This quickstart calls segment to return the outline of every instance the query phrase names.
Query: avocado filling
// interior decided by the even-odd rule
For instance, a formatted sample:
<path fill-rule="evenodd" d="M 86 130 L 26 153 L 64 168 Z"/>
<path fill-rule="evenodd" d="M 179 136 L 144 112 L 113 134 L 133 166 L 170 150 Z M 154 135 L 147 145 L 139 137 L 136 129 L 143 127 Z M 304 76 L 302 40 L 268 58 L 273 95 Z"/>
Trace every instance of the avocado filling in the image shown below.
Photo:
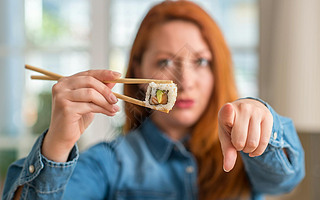
<path fill-rule="evenodd" d="M 164 93 L 162 90 L 157 90 L 156 93 L 157 100 L 161 105 L 162 99 L 162 97 Z"/>
<path fill-rule="evenodd" d="M 161 104 L 167 104 L 168 100 L 167 92 L 169 91 L 159 90 L 159 88 L 156 92 L 156 96 L 151 97 L 150 100 L 150 104 L 156 105 Z"/>

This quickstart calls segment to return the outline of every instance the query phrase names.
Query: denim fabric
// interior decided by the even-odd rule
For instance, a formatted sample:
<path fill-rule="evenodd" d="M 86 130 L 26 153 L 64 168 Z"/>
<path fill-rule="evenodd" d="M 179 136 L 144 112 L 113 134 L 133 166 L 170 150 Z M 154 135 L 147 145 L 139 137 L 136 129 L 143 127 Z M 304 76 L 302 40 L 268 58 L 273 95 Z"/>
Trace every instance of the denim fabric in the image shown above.
<path fill-rule="evenodd" d="M 146 119 L 141 127 L 125 136 L 121 136 L 112 142 L 103 142 L 94 146 L 80 155 L 76 146 L 72 149 L 68 161 L 64 163 L 56 163 L 45 158 L 41 153 L 41 146 L 45 133 L 38 139 L 28 157 L 17 161 L 11 165 L 9 169 L 3 195 L 3 200 L 12 199 L 15 191 L 19 185 L 24 185 L 21 199 L 116 199 L 120 200 L 175 199 L 197 199 L 198 194 L 197 181 L 197 165 L 194 157 L 181 142 L 170 140 L 165 134 L 160 131 L 150 119 Z M 252 185 L 252 194 L 251 199 L 256 200 L 264 199 L 263 194 L 278 194 L 288 192 L 298 184 L 304 176 L 304 152 L 291 120 L 278 115 L 269 105 L 265 103 L 272 113 L 274 121 L 271 139 L 266 150 L 261 156 L 253 158 L 244 153 L 241 154 L 250 181 Z M 285 148 L 288 156 L 284 155 L 283 148 Z"/>

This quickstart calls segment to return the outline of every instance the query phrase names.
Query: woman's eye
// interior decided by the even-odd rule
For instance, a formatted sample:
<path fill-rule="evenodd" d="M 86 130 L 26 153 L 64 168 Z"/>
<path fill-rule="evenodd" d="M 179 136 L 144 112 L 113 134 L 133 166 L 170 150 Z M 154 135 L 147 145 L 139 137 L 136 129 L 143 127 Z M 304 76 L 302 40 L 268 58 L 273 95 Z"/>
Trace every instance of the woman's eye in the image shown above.
<path fill-rule="evenodd" d="M 208 60 L 204 58 L 200 58 L 196 60 L 197 67 L 198 66 L 204 67 L 209 66 L 209 60 Z"/>
<path fill-rule="evenodd" d="M 173 65 L 173 61 L 169 59 L 162 59 L 158 61 L 157 64 L 158 66 L 163 67 L 169 67 Z"/>

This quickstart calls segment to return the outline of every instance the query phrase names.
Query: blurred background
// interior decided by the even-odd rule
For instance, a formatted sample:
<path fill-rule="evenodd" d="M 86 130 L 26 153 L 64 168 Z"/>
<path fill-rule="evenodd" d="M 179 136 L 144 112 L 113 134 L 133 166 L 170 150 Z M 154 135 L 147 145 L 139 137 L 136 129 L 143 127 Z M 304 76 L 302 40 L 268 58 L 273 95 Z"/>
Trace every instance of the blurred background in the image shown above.
<path fill-rule="evenodd" d="M 149 8 L 160 1 L 150 0 L 0 0 L 0 195 L 8 165 L 15 160 L 27 155 L 37 137 L 49 127 L 51 107 L 51 87 L 55 82 L 30 80 L 30 75 L 35 74 L 24 69 L 25 63 L 39 67 L 64 75 L 70 75 L 87 69 L 111 69 L 125 74 L 130 48 L 139 24 Z M 306 179 L 290 194 L 274 197 L 268 195 L 267 199 L 317 199 L 320 195 L 319 187 L 320 179 L 320 146 L 320 78 L 320 22 L 320 1 L 316 0 L 259 0 L 201 0 L 196 2 L 206 10 L 218 23 L 224 34 L 233 56 L 234 68 L 240 97 L 250 96 L 259 97 L 265 100 L 275 108 L 279 114 L 291 117 L 294 121 L 306 153 Z M 97 115 L 94 121 L 81 139 L 79 145 L 82 150 L 99 141 L 111 139 L 116 135 L 124 120 L 124 113 L 119 113 L 115 118 Z M 123 89 L 117 85 L 115 90 L 119 92 Z"/>

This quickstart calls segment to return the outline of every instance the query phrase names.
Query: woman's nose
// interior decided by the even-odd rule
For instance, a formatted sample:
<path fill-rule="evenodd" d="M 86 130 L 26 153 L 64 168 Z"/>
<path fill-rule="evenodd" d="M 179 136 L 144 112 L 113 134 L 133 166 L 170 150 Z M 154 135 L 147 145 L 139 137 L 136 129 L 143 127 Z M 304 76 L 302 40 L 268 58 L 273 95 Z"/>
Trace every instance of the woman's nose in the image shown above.
<path fill-rule="evenodd" d="M 184 90 L 188 90 L 192 89 L 195 83 L 196 73 L 193 66 L 191 62 L 184 61 L 180 63 L 180 64 L 177 71 L 177 78 L 176 83 L 178 84 L 178 88 L 180 91 Z"/>

